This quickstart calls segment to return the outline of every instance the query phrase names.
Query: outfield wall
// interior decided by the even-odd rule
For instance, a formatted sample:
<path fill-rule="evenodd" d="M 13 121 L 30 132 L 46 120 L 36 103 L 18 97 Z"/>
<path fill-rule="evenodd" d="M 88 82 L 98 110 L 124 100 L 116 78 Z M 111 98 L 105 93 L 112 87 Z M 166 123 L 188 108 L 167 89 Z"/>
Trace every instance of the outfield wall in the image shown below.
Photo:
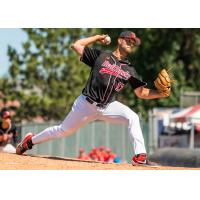
<path fill-rule="evenodd" d="M 94 146 L 98 147 L 103 145 L 112 149 L 112 151 L 122 158 L 123 160 L 130 161 L 133 154 L 132 146 L 131 146 L 129 138 L 128 130 L 127 126 L 121 125 L 115 125 L 108 123 L 100 121 L 96 121 L 91 123 L 80 129 L 74 134 L 68 137 L 58 139 L 34 146 L 33 150 L 29 151 L 30 154 L 48 155 L 52 156 L 73 157 L 77 157 L 78 153 L 80 147 L 84 148 L 87 154 Z M 32 132 L 37 134 L 39 132 L 50 126 L 56 125 L 59 123 L 46 123 L 42 124 L 26 124 L 21 127 L 21 138 L 28 132 Z M 143 133 L 147 150 L 148 152 L 148 125 L 143 123 L 142 125 Z"/>

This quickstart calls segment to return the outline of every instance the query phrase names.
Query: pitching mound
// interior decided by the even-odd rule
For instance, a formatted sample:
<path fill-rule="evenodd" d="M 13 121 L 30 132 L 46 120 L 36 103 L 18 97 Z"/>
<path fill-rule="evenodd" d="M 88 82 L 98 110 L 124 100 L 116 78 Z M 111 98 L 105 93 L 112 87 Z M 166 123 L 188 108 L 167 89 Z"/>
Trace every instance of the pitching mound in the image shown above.
<path fill-rule="evenodd" d="M 174 167 L 164 166 L 155 168 L 151 167 L 136 167 L 126 163 L 120 164 L 106 163 L 91 161 L 83 161 L 76 159 L 68 158 L 52 157 L 46 156 L 24 155 L 20 155 L 4 153 L 0 153 L 0 169 L 3 170 L 57 170 L 184 170 L 199 169 L 197 168 L 192 168 Z"/>

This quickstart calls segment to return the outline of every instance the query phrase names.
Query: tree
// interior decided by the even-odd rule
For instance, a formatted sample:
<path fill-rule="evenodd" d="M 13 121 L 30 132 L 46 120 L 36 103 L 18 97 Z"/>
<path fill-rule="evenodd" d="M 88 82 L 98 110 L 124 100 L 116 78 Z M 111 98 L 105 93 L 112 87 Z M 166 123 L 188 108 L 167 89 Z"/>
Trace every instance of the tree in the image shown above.
<path fill-rule="evenodd" d="M 186 90 L 199 90 L 200 86 L 200 67 L 199 68 L 200 60 L 200 29 L 157 29 L 147 28 L 145 29 L 129 29 L 136 33 L 137 36 L 141 38 L 142 42 L 141 46 L 130 56 L 130 59 L 137 71 L 141 76 L 148 84 L 149 87 L 154 88 L 153 81 L 156 77 L 159 71 L 163 68 L 168 68 L 172 67 L 171 73 L 174 74 L 174 78 L 177 80 L 176 84 L 172 88 L 172 95 L 168 98 L 156 100 L 142 100 L 135 97 L 130 87 L 127 87 L 119 98 L 138 111 L 140 111 L 143 115 L 147 117 L 148 109 L 155 107 L 170 107 L 179 106 L 180 92 Z M 102 33 L 106 33 L 112 36 L 113 41 L 117 40 L 117 38 L 121 32 L 128 29 L 116 29 L 113 32 L 113 29 L 102 29 Z M 110 46 L 111 50 L 117 44 L 115 42 Z"/>
<path fill-rule="evenodd" d="M 89 69 L 80 62 L 78 56 L 71 50 L 70 46 L 73 41 L 87 34 L 93 34 L 93 29 L 24 29 L 28 36 L 28 40 L 23 43 L 23 53 L 19 54 L 15 49 L 9 46 L 8 50 L 8 54 L 11 64 L 9 70 L 10 77 L 5 82 L 9 91 L 4 90 L 5 95 L 10 99 L 13 94 L 13 98 L 19 99 L 21 103 L 21 107 L 18 111 L 17 116 L 20 120 L 22 118 L 30 120 L 39 115 L 43 116 L 47 120 L 61 120 L 69 110 L 73 102 L 75 97 L 79 95 L 87 79 Z"/>
<path fill-rule="evenodd" d="M 38 115 L 42 115 L 47 120 L 61 120 L 69 110 L 74 100 L 80 93 L 84 86 L 89 74 L 89 68 L 80 62 L 78 56 L 71 50 L 70 45 L 75 40 L 80 38 L 102 33 L 111 35 L 112 41 L 111 45 L 103 46 L 97 43 L 92 47 L 114 50 L 118 36 L 124 29 L 100 28 L 102 29 L 24 29 L 28 36 L 28 40 L 23 45 L 24 52 L 20 55 L 11 45 L 8 49 L 8 53 L 11 63 L 9 72 L 10 77 L 1 80 L 0 88 L 6 99 L 19 99 L 22 105 L 18 111 L 18 118 L 31 119 Z M 172 67 L 172 72 L 177 82 L 173 87 L 171 97 L 157 100 L 143 100 L 136 98 L 130 86 L 126 87 L 122 93 L 116 98 L 137 111 L 141 112 L 143 116 L 147 117 L 148 110 L 154 107 L 164 107 L 179 106 L 180 90 L 199 90 L 200 86 L 200 69 L 199 65 L 200 61 L 200 38 L 199 29 L 160 29 L 144 28 L 142 29 L 127 29 L 134 31 L 138 37 L 142 39 L 142 44 L 129 58 L 136 70 L 147 83 L 149 87 L 154 88 L 153 81 L 161 69 Z"/>

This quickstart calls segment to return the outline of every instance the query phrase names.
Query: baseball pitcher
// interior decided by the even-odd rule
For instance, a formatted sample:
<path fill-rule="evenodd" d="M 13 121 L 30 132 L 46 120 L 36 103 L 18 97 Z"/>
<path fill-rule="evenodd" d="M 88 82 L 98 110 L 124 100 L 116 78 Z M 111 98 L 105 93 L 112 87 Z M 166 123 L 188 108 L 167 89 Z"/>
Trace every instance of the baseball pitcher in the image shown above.
<path fill-rule="evenodd" d="M 81 39 L 72 44 L 73 50 L 80 56 L 80 60 L 88 66 L 91 70 L 88 80 L 80 96 L 75 101 L 70 112 L 69 113 L 61 124 L 57 126 L 50 127 L 35 135 L 32 133 L 28 133 L 22 142 L 18 144 L 16 151 L 17 154 L 22 154 L 27 150 L 32 149 L 32 146 L 38 144 L 54 139 L 70 135 L 76 132 L 77 130 L 90 122 L 97 120 L 102 120 L 108 122 L 119 124 L 126 124 L 128 127 L 128 132 L 133 146 L 134 154 L 132 161 L 133 166 L 134 165 L 154 166 L 158 164 L 148 161 L 147 154 L 145 147 L 144 140 L 138 115 L 128 107 L 119 102 L 114 100 L 115 95 L 123 90 L 123 89 L 126 84 L 130 84 L 136 96 L 143 99 L 150 99 L 166 97 L 170 95 L 170 80 L 166 71 L 162 80 L 158 77 L 154 82 L 158 90 L 153 90 L 146 87 L 147 83 L 141 80 L 138 76 L 132 64 L 128 61 L 127 56 L 133 51 L 134 47 L 140 45 L 140 39 L 136 35 L 136 34 L 130 31 L 125 31 L 120 34 L 117 41 L 117 46 L 113 52 L 103 51 L 89 47 L 89 46 L 96 42 L 99 42 L 107 46 L 110 42 L 110 38 L 106 35 L 97 35 Z"/>

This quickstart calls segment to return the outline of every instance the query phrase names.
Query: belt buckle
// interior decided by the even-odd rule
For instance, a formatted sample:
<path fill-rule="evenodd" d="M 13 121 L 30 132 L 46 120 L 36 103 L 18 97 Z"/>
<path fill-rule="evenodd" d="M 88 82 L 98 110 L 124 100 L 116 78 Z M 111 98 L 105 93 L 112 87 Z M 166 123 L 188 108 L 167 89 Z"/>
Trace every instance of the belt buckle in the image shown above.
<path fill-rule="evenodd" d="M 94 102 L 93 100 L 88 97 L 86 97 L 86 100 L 91 104 L 96 104 L 94 105 L 101 108 L 105 108 L 106 106 L 106 105 L 99 103 Z"/>

